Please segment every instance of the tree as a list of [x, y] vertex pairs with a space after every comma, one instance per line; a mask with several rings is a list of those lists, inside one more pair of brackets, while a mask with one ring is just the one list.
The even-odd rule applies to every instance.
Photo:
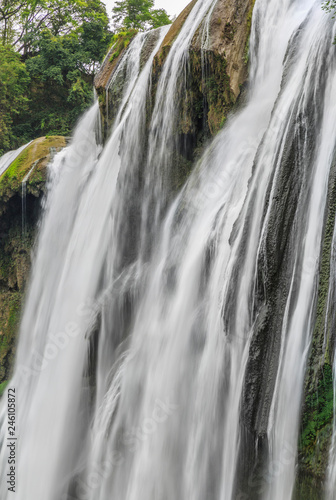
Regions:
[[0, 4], [0, 25], [1, 41], [3, 45], [11, 43], [13, 39], [15, 30], [14, 27], [14, 22], [18, 17], [23, 9], [27, 7], [28, 3], [29, 2], [23, 1], [7, 0], [3, 0]]
[[97, 71], [100, 62], [103, 60], [110, 45], [113, 35], [109, 28], [109, 19], [107, 15], [105, 4], [98, 0], [90, 0], [86, 1], [87, 7], [83, 9], [81, 22], [77, 31], [78, 39], [86, 58], [86, 64], [92, 76]]
[[80, 114], [91, 104], [93, 96], [93, 78], [111, 43], [112, 33], [109, 28], [109, 21], [104, 3], [99, 0], [26, 0], [15, 2], [15, 0], [0, 0], [0, 40], [4, 40], [1, 46], [0, 57], [0, 154], [42, 135], [52, 134], [69, 135]]
[[61, 36], [70, 34], [77, 30], [82, 31], [84, 25], [93, 22], [108, 31], [109, 21], [104, 3], [98, 0], [3, 0], [0, 7], [0, 33], [4, 44], [11, 43], [17, 50], [25, 55], [29, 55], [36, 39], [42, 31], [49, 30], [53, 36]]
[[28, 100], [27, 95], [30, 79], [24, 63], [21, 62], [20, 57], [13, 49], [0, 43], [0, 155], [4, 153], [7, 149], [12, 149], [17, 146], [19, 141], [14, 132], [13, 125], [17, 120], [18, 116], [28, 108]]
[[122, 29], [127, 29], [145, 30], [151, 27], [156, 28], [170, 23], [170, 19], [167, 13], [164, 9], [154, 9], [154, 0], [118, 0], [114, 8], [112, 16], [114, 28], [118, 31]]
[[171, 23], [171, 19], [169, 17], [167, 13], [164, 9], [155, 9], [151, 11], [151, 17], [150, 24], [152, 28], [158, 28], [158, 27], [167, 25]]

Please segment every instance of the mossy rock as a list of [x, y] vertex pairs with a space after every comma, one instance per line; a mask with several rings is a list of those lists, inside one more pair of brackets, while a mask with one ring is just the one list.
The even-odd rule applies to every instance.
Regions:
[[335, 318], [332, 309], [328, 307], [332, 248], [336, 209], [336, 158], [331, 171], [328, 189], [327, 206], [324, 229], [321, 261], [319, 267], [319, 282], [316, 312], [315, 324], [307, 366], [304, 400], [302, 412], [301, 431], [299, 442], [299, 453], [298, 484], [306, 481], [308, 476], [316, 489], [320, 488], [320, 496], [327, 471], [329, 451], [332, 436], [334, 392], [333, 392], [332, 369], [334, 361], [335, 337]]
[[18, 157], [0, 177], [0, 215], [6, 212], [6, 204], [12, 196], [19, 193], [21, 197], [22, 181], [30, 173], [27, 183], [27, 192], [38, 198], [45, 187], [46, 173], [47, 166], [51, 158], [51, 150], [59, 151], [66, 146], [66, 139], [61, 136], [51, 136], [49, 137], [44, 137], [34, 140]]
[[111, 53], [109, 56], [109, 62], [112, 63], [116, 61], [124, 50], [127, 48], [132, 40], [136, 35], [138, 31], [134, 29], [126, 31], [117, 33], [113, 38], [111, 49]]
[[186, 20], [195, 4], [196, 4], [197, 0], [192, 0], [185, 8], [176, 19], [173, 23], [167, 34], [164, 39], [158, 52], [155, 58], [154, 65], [162, 66], [169, 52], [171, 47], [179, 34]]
[[8, 381], [6, 381], [0, 384], [0, 398], [2, 397], [7, 387], [8, 383]]
[[317, 482], [315, 478], [308, 475], [303, 475], [297, 483], [296, 483], [294, 491], [292, 500], [321, 500], [324, 496], [324, 486], [319, 482]]
[[305, 403], [305, 410], [299, 446], [301, 468], [303, 468], [306, 474], [323, 479], [325, 475], [328, 459], [328, 454], [332, 431], [334, 394], [333, 391], [333, 382], [332, 369], [330, 365], [326, 364], [320, 369], [319, 382], [316, 391], [307, 395]]
[[0, 313], [0, 384], [9, 379], [14, 362], [16, 341], [17, 333], [20, 317], [22, 298], [22, 294], [19, 292], [0, 292], [0, 300], [1, 304]]
[[134, 29], [118, 33], [113, 37], [111, 46], [101, 67], [99, 71], [94, 80], [94, 85], [99, 95], [99, 96], [103, 94], [113, 74], [132, 39], [135, 37], [138, 31]]

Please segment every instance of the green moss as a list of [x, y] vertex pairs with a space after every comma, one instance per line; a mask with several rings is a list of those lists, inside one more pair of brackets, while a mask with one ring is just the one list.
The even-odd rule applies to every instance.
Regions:
[[0, 282], [3, 281], [7, 282], [9, 278], [9, 275], [11, 267], [11, 260], [9, 255], [3, 253], [1, 254], [0, 255]]
[[[0, 242], [0, 378], [0, 384], [9, 379], [14, 362], [16, 343], [26, 282], [29, 274], [31, 249], [33, 244], [40, 207], [40, 197], [42, 196], [46, 177], [46, 168], [50, 160], [51, 148], [59, 150], [66, 145], [65, 138], [56, 136], [37, 139], [28, 147], [20, 155], [0, 178], [0, 231], [2, 235]], [[27, 201], [26, 234], [22, 236], [22, 212], [21, 189], [22, 181], [29, 171], [31, 173], [27, 183]]]
[[20, 292], [8, 292], [6, 293], [1, 293], [0, 295], [2, 307], [1, 306], [0, 323], [0, 383], [2, 383], [9, 378], [13, 364], [15, 352], [15, 346], [20, 317], [22, 296]]
[[65, 138], [60, 136], [51, 136], [37, 139], [30, 144], [18, 157], [3, 174], [0, 178], [0, 215], [6, 211], [6, 205], [10, 198], [17, 194], [21, 195], [21, 185], [24, 178], [31, 170], [34, 165], [35, 167], [30, 176], [27, 185], [27, 192], [37, 197], [42, 193], [46, 178], [46, 169], [50, 159], [50, 154], [51, 148], [59, 150], [66, 146]]
[[[19, 328], [19, 324], [25, 286], [30, 267], [30, 252], [34, 239], [34, 229], [28, 225], [26, 237], [22, 238], [21, 217], [20, 211], [15, 215], [4, 215], [0, 218], [0, 222], [5, 233], [5, 237], [0, 244], [0, 301], [1, 305], [0, 312], [0, 383], [9, 379], [14, 360], [17, 334]], [[32, 224], [35, 228], [36, 221], [27, 219], [27, 224]], [[7, 216], [8, 220], [6, 226], [4, 223]]]
[[111, 54], [110, 61], [112, 63], [118, 59], [122, 52], [124, 50], [127, 48], [131, 41], [137, 33], [138, 31], [134, 29], [131, 29], [131, 30], [120, 32], [114, 35], [112, 39], [112, 43], [110, 51], [112, 49], [113, 49], [112, 56]]
[[328, 315], [328, 303], [331, 255], [336, 209], [336, 167], [332, 169], [328, 190], [326, 222], [323, 237], [322, 254], [319, 272], [319, 282], [315, 324], [307, 366], [307, 371], [305, 385], [305, 401], [303, 407], [301, 429], [301, 434], [299, 442], [299, 472], [298, 481], [310, 475], [315, 485], [320, 485], [320, 491], [325, 478], [328, 462], [328, 455], [332, 432], [333, 416], [333, 394], [332, 373], [333, 359], [331, 342], [333, 335], [331, 319]]
[[247, 22], [248, 32], [250, 35], [252, 23], [253, 12], [256, 0], [252, 0], [252, 5], [248, 13], [247, 18]]
[[172, 45], [176, 39], [182, 28], [187, 18], [195, 4], [197, 0], [192, 0], [185, 8], [181, 13], [176, 19], [169, 30], [162, 43], [157, 55], [155, 56], [154, 65], [162, 66], [167, 56]]
[[253, 12], [254, 7], [255, 3], [256, 0], [252, 0], [252, 5], [247, 17], [247, 25], [248, 35], [246, 43], [245, 50], [244, 60], [245, 64], [248, 64], [249, 60], [249, 55], [250, 37], [252, 24]]
[[6, 175], [10, 180], [14, 177], [18, 178], [22, 169], [24, 172], [24, 167], [27, 161], [28, 157], [28, 152], [26, 148], [21, 154], [12, 164], [9, 168], [6, 173]]
[[208, 124], [211, 134], [214, 135], [223, 127], [226, 121], [227, 115], [232, 108], [236, 100], [234, 95], [231, 90], [229, 77], [226, 70], [226, 60], [218, 54], [210, 54], [207, 62], [208, 68], [207, 75], [205, 79], [205, 93], [209, 108], [208, 115]]
[[[315, 328], [312, 345], [311, 354], [311, 364], [313, 371], [311, 377], [313, 381], [315, 373], [318, 369], [318, 365], [312, 361], [321, 358], [323, 351], [328, 300], [330, 273], [330, 266], [332, 246], [334, 228], [335, 224], [336, 204], [336, 189], [335, 187], [330, 197], [330, 203], [328, 216], [324, 235], [321, 266], [320, 272], [319, 289], [317, 307], [317, 312]], [[324, 356], [325, 362], [332, 364], [332, 356], [330, 356], [329, 345], [330, 336], [328, 333], [327, 338], [327, 347]], [[327, 331], [330, 327], [329, 322], [329, 318], [327, 318]]]
[[323, 486], [320, 482], [308, 475], [301, 478], [300, 482], [296, 482], [294, 493], [293, 491], [293, 496], [292, 500], [321, 500], [321, 498], [324, 498], [323, 490]]
[[[0, 178], [0, 185], [6, 179], [11, 179], [15, 178], [20, 181], [24, 178], [24, 176], [28, 173], [34, 162], [37, 162], [46, 158], [50, 153], [50, 148], [61, 149], [66, 145], [64, 136], [49, 136], [37, 139], [34, 141], [21, 153]], [[45, 167], [45, 164], [37, 166], [40, 171]]]
[[0, 384], [0, 397], [2, 397], [5, 391], [8, 384], [8, 381], [6, 381]]
[[307, 395], [305, 404], [306, 410], [303, 421], [303, 430], [301, 436], [301, 447], [305, 452], [307, 460], [310, 460], [311, 455], [315, 450], [316, 444], [318, 440], [319, 434], [324, 428], [332, 423], [333, 417], [333, 403], [334, 399], [332, 369], [330, 365], [325, 364], [321, 372], [319, 381], [316, 392]]

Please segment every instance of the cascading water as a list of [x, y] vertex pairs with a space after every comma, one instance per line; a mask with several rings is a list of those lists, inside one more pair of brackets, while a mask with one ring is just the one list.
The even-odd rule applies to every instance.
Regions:
[[[311, 337], [328, 178], [336, 143], [336, 111], [332, 98], [336, 90], [336, 69], [332, 43], [334, 25], [315, 0], [256, 0], [250, 45], [251, 79], [246, 105], [228, 121], [200, 160], [177, 198], [170, 203], [166, 182], [173, 159], [176, 92], [181, 92], [189, 45], [201, 23], [205, 42], [214, 1], [198, 0], [169, 52], [159, 81], [148, 139], [146, 135], [147, 105], [151, 98], [151, 64], [168, 29], [162, 29], [146, 65], [141, 65], [141, 54], [149, 33], [140, 34], [134, 39], [117, 71], [126, 71], [124, 92], [107, 146], [101, 147], [98, 103], [82, 118], [71, 145], [54, 160], [35, 261], [22, 322], [15, 372], [10, 386], [17, 389], [19, 438], [17, 500], [106, 500], [110, 498], [133, 500], [230, 500], [257, 499], [289, 500], [293, 493], [300, 407], [307, 354]], [[7, 406], [1, 405], [1, 468], [7, 469]], [[4, 478], [0, 482], [1, 499], [10, 498]], [[246, 459], [248, 440], [252, 440], [252, 458]]]
[[[336, 143], [336, 108], [332, 97], [336, 90], [336, 69], [333, 49], [330, 44], [336, 34], [331, 23], [326, 23], [325, 15], [317, 8], [313, 8], [307, 19], [305, 33], [299, 38], [298, 43], [307, 50], [304, 58], [301, 50], [301, 59], [293, 78], [293, 85], [301, 75], [301, 86], [292, 87], [292, 95], [296, 96], [296, 110], [295, 127], [292, 132], [300, 140], [301, 150], [298, 154], [297, 168], [303, 168], [299, 197], [300, 205], [296, 211], [293, 222], [296, 234], [291, 246], [293, 277], [286, 305], [286, 316], [283, 326], [281, 342], [281, 353], [277, 380], [273, 396], [271, 415], [268, 430], [272, 460], [282, 465], [286, 481], [278, 475], [271, 484], [266, 498], [277, 500], [291, 497], [294, 482], [295, 464], [295, 454], [286, 462], [282, 459], [285, 442], [289, 443], [294, 450], [298, 435], [298, 418], [300, 407], [304, 373], [314, 320], [314, 307], [317, 291], [318, 280], [315, 272], [318, 267], [322, 240], [322, 232], [327, 196], [329, 175], [333, 160]], [[320, 131], [317, 140], [313, 140], [316, 130]], [[273, 189], [278, 189], [275, 181]], [[270, 204], [269, 213], [273, 210]]]

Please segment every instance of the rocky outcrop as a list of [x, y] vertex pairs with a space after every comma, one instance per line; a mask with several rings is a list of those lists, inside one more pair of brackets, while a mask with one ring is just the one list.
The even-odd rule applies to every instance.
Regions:
[[[9, 378], [15, 354], [16, 338], [26, 284], [30, 269], [31, 261], [31, 254], [35, 238], [47, 173], [47, 166], [53, 154], [60, 150], [66, 145], [65, 137], [44, 137], [34, 141], [21, 153], [0, 178], [0, 318], [0, 385]], [[23, 191], [22, 180], [25, 180], [26, 196], [23, 204]]]
[[210, 26], [211, 37], [210, 38], [209, 51], [217, 54], [226, 59], [226, 73], [230, 81], [230, 89], [236, 100], [240, 93], [242, 85], [246, 82], [247, 76], [247, 55], [252, 13], [255, 0], [247, 2], [227, 1], [218, 2], [214, 10]]
[[[202, 56], [200, 35], [202, 26], [196, 34], [191, 45], [188, 82], [185, 92], [181, 95], [176, 124], [179, 147], [175, 155], [175, 171], [173, 190], [178, 188], [189, 173], [195, 157], [201, 152], [203, 144], [223, 126], [227, 115], [236, 102], [247, 76], [246, 48], [248, 43], [253, 0], [219, 0], [213, 12], [210, 24], [210, 35], [209, 46]], [[36, 139], [20, 155], [0, 178], [0, 384], [9, 377], [15, 352], [15, 341], [26, 283], [30, 268], [31, 256], [46, 178], [46, 168], [52, 153], [64, 147], [66, 143], [62, 136]], [[122, 95], [125, 74], [121, 71], [117, 78], [113, 78], [122, 61], [125, 52], [136, 32], [126, 32], [117, 36], [95, 80], [95, 86], [98, 93], [106, 138]], [[153, 93], [152, 106], [155, 101], [156, 86], [166, 58], [186, 19], [197, 0], [193, 0], [180, 14], [169, 30], [154, 60], [152, 89]], [[158, 40], [159, 30], [153, 30], [143, 47], [140, 65], [144, 65]], [[24, 234], [22, 228], [22, 181], [26, 178], [26, 209]], [[206, 65], [206, 70], [203, 74], [202, 60]], [[148, 112], [148, 119], [152, 112], [152, 107]]]
[[[235, 104], [240, 95], [242, 86], [247, 81], [247, 51], [254, 0], [219, 0], [214, 8], [210, 22], [210, 37], [206, 49], [202, 51], [202, 24], [195, 35], [191, 45], [186, 88], [179, 98], [181, 106], [175, 106], [179, 113], [176, 132], [180, 132], [180, 143], [189, 143], [188, 151], [197, 149], [204, 138], [214, 135], [224, 124], [228, 114]], [[120, 51], [120, 46], [114, 46], [110, 51], [100, 72], [95, 79], [95, 86], [99, 96], [106, 135], [115, 116], [115, 110], [118, 106], [123, 89], [123, 81], [122, 74], [111, 84], [113, 77], [123, 58], [124, 50]], [[159, 79], [165, 60], [185, 21], [197, 0], [193, 0], [182, 12], [172, 25], [163, 41], [153, 62], [153, 102], [155, 102], [156, 85]], [[109, 86], [109, 92], [106, 98], [106, 90]], [[147, 57], [151, 53], [147, 50]]]
[[332, 256], [332, 246], [334, 233], [336, 212], [336, 158], [329, 178], [327, 210], [325, 216], [325, 223], [321, 261], [319, 270], [319, 280], [315, 326], [307, 366], [301, 421], [301, 430], [299, 442], [299, 464], [297, 486], [298, 493], [309, 483], [312, 496], [306, 495], [307, 500], [314, 500], [322, 497], [323, 487], [326, 478], [333, 425], [334, 399], [332, 369], [334, 361], [336, 334], [336, 318], [334, 310], [335, 279], [331, 268]]

